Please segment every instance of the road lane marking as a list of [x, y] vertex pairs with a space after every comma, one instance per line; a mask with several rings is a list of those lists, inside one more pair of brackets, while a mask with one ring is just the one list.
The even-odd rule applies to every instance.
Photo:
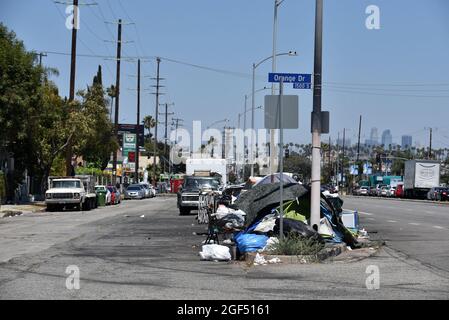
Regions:
[[433, 226], [433, 228], [440, 229], [446, 229], [444, 227], [438, 226]]
[[419, 223], [409, 223], [409, 225], [419, 226], [421, 224]]
[[369, 213], [360, 211], [357, 212], [360, 214], [370, 216], [375, 215], [373, 213]]
[[394, 220], [389, 220], [387, 222], [394, 223], [398, 222]]

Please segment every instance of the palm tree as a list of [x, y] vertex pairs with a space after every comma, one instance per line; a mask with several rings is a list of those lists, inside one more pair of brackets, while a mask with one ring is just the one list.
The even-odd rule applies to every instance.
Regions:
[[149, 135], [151, 139], [151, 129], [156, 127], [156, 122], [154, 118], [150, 115], [146, 115], [143, 121], [145, 129], [149, 130]]

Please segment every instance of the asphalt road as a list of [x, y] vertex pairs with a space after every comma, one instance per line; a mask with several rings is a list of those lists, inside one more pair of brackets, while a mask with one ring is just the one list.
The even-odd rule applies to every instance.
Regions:
[[346, 197], [344, 200], [344, 208], [359, 211], [361, 223], [371, 232], [377, 232], [376, 236], [386, 241], [388, 246], [405, 255], [410, 258], [415, 259], [428, 266], [436, 272], [449, 277], [449, 204], [407, 201], [392, 199], [388, 199], [364, 197]]
[[[344, 261], [311, 265], [281, 264], [262, 266], [250, 266], [244, 263], [200, 261], [198, 254], [203, 236], [194, 235], [194, 232], [205, 232], [205, 226], [196, 224], [195, 216], [178, 216], [175, 198], [160, 198], [141, 201], [127, 201], [117, 207], [108, 207], [85, 213], [73, 212], [34, 214], [0, 220], [0, 291], [0, 299], [165, 299], [170, 300], [197, 299], [232, 299], [236, 300], [265, 299], [449, 299], [449, 279], [429, 267], [387, 247], [374, 256], [360, 261]], [[77, 266], [80, 272], [80, 290], [70, 290], [66, 288], [67, 266]], [[367, 267], [375, 265], [380, 269], [380, 289], [370, 290], [366, 287]]]

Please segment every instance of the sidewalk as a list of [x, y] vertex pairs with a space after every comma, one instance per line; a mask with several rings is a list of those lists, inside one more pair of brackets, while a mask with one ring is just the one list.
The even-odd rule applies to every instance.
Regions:
[[11, 216], [20, 215], [28, 213], [43, 212], [47, 209], [46, 208], [45, 202], [34, 202], [34, 203], [15, 205], [1, 205], [0, 208], [0, 218], [8, 217]]

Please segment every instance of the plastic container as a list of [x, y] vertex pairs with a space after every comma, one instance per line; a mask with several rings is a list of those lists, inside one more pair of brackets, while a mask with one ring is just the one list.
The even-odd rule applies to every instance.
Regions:
[[97, 205], [100, 206], [105, 206], [106, 204], [106, 191], [97, 191]]

